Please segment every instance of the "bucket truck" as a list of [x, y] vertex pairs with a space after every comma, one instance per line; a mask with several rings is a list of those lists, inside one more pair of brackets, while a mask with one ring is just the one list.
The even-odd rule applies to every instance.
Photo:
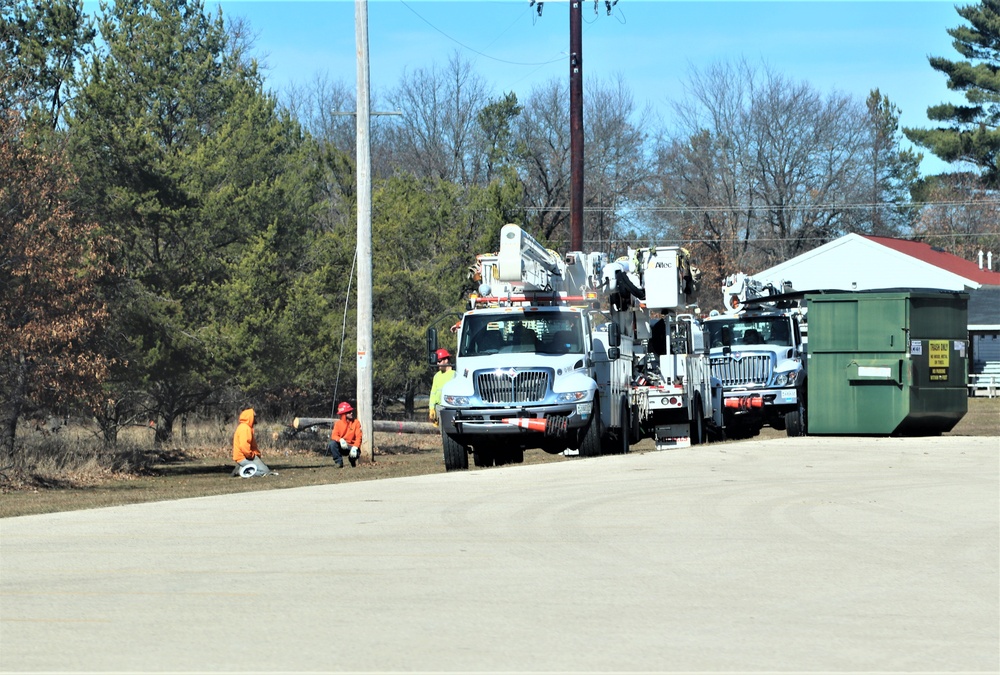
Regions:
[[662, 246], [630, 249], [627, 255], [604, 268], [604, 286], [609, 294], [610, 314], [624, 345], [631, 345], [633, 349], [631, 384], [629, 388], [630, 420], [637, 428], [633, 430], [632, 439], [652, 438], [658, 450], [706, 442], [710, 429], [722, 428], [721, 386], [713, 385], [702, 325], [688, 309], [692, 306], [698, 272], [691, 265], [687, 251], [681, 248]]
[[[693, 319], [679, 320], [673, 314], [683, 299], [683, 270], [678, 266], [677, 249], [665, 249], [658, 255], [631, 252], [632, 265], [606, 266], [604, 254], [572, 252], [563, 257], [546, 248], [515, 224], [502, 227], [499, 253], [478, 255], [474, 272], [480, 288], [469, 299], [470, 306], [457, 325], [456, 374], [444, 387], [438, 414], [447, 471], [468, 469], [470, 454], [476, 467], [521, 462], [526, 449], [541, 449], [552, 454], [575, 449], [584, 457], [626, 451], [644, 435], [656, 435], [658, 446], [691, 437], [688, 412], [693, 402], [708, 394], [690, 395], [693, 382], [687, 370], [698, 345]], [[651, 319], [642, 297], [648, 284], [672, 275], [674, 295], [665, 294], [650, 306], [666, 312], [662, 325]], [[433, 353], [438, 344], [435, 330], [428, 330], [428, 351]]]
[[757, 435], [765, 424], [786, 432], [790, 437], [804, 434], [805, 384], [805, 308], [787, 283], [779, 288], [739, 272], [726, 278], [723, 285], [724, 314], [714, 313], [704, 321], [710, 345], [712, 375], [721, 382], [724, 394], [724, 429], [729, 438], [747, 438]]

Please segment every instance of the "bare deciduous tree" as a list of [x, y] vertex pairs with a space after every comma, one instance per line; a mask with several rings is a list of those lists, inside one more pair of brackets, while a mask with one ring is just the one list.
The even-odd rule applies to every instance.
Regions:
[[[635, 226], [621, 215], [649, 198], [653, 166], [645, 151], [650, 114], [648, 109], [638, 110], [631, 91], [621, 75], [609, 81], [594, 79], [586, 83], [584, 115], [584, 240], [589, 248], [603, 248], [629, 237]], [[531, 91], [517, 125], [516, 136], [520, 153], [519, 172], [525, 187], [526, 207], [535, 215], [531, 228], [551, 241], [570, 242], [569, 219], [571, 167], [568, 88], [561, 80], [551, 80]]]
[[398, 122], [387, 129], [387, 142], [393, 154], [392, 160], [397, 169], [421, 177], [448, 180], [467, 187], [481, 181], [485, 168], [485, 152], [478, 129], [477, 114], [490, 100], [491, 92], [482, 78], [473, 71], [471, 64], [456, 52], [443, 70], [433, 65], [429, 69], [419, 68], [405, 74], [400, 84], [387, 95], [388, 104], [403, 113]]
[[688, 83], [687, 98], [674, 105], [674, 128], [659, 150], [662, 198], [669, 207], [667, 220], [658, 229], [694, 241], [704, 255], [699, 256], [713, 280], [737, 270], [753, 271], [799, 254], [851, 231], [871, 231], [871, 198], [872, 118], [864, 104], [838, 92], [823, 96], [806, 83], [795, 83], [765, 68], [760, 70], [744, 63], [716, 65], [703, 72], [693, 71]]

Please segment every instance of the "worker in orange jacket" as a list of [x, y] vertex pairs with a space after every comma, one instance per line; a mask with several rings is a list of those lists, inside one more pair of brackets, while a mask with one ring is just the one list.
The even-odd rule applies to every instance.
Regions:
[[261, 453], [257, 445], [254, 433], [255, 412], [251, 407], [242, 411], [239, 418], [239, 423], [233, 437], [233, 461], [237, 463], [231, 475], [245, 478], [273, 474], [277, 475], [277, 472], [272, 472], [269, 468], [261, 459]]
[[345, 401], [339, 404], [337, 411], [339, 418], [334, 424], [331, 433], [331, 439], [327, 447], [338, 467], [343, 468], [343, 454], [347, 454], [352, 467], [356, 466], [357, 460], [360, 455], [360, 446], [362, 442], [362, 431], [360, 421], [356, 419], [356, 414], [351, 404]]

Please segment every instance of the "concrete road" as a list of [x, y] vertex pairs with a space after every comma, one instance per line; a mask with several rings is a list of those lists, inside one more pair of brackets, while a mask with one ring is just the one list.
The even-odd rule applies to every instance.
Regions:
[[0, 520], [0, 672], [22, 672], [591, 671], [1000, 671], [1000, 438], [943, 437], [930, 439], [782, 439], [379, 481], [264, 492]]

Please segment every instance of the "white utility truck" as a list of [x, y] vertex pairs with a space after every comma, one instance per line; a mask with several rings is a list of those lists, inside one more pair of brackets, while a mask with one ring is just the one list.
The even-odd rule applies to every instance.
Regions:
[[806, 313], [798, 296], [785, 284], [781, 289], [741, 273], [726, 277], [723, 287], [724, 314], [711, 316], [704, 321], [710, 347], [712, 376], [722, 384], [724, 395], [724, 427], [727, 437], [735, 439], [757, 436], [764, 424], [785, 432], [790, 436], [802, 435], [805, 403], [805, 355]]
[[[446, 470], [468, 469], [470, 453], [476, 466], [522, 462], [525, 449], [541, 449], [552, 454], [574, 449], [584, 456], [628, 451], [629, 445], [648, 435], [656, 438], [658, 447], [689, 444], [713, 417], [706, 352], [698, 351], [700, 334], [692, 318], [678, 318], [674, 312], [685, 307], [691, 286], [690, 267], [680, 248], [663, 247], [630, 251], [627, 259], [606, 266], [604, 254], [572, 252], [562, 257], [543, 246], [515, 224], [502, 227], [499, 253], [477, 255], [476, 275], [481, 283], [457, 327], [456, 374], [444, 387], [438, 412]], [[436, 332], [428, 334], [428, 349], [432, 354], [437, 347]], [[649, 306], [663, 314], [658, 320], [651, 317]], [[694, 425], [690, 415], [699, 413]]]

